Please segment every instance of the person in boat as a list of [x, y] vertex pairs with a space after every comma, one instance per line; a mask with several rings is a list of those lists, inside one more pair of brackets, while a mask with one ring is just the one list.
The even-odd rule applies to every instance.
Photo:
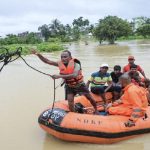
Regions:
[[139, 72], [138, 73], [137, 68], [138, 66], [134, 64], [133, 63], [130, 67], [130, 71], [128, 71], [128, 73], [131, 78], [131, 82], [135, 84], [136, 85], [140, 86], [145, 87], [145, 82], [146, 78], [144, 78], [140, 77]]
[[65, 86], [65, 87], [67, 91], [67, 98], [70, 111], [72, 112], [76, 111], [74, 109], [74, 96], [77, 94], [82, 94], [86, 96], [87, 98], [91, 103], [95, 109], [95, 114], [97, 111], [96, 103], [95, 101], [90, 94], [90, 93], [83, 80], [83, 78], [81, 66], [80, 62], [78, 59], [72, 58], [71, 53], [70, 51], [66, 50], [61, 53], [61, 60], [57, 62], [50, 60], [46, 58], [35, 50], [32, 50], [32, 54], [34, 54], [39, 57], [39, 59], [43, 61], [43, 62], [48, 64], [51, 65], [58, 67], [60, 71], [60, 74], [56, 75], [52, 75], [53, 80], [54, 79], [58, 79], [60, 78], [64, 79], [66, 85]]
[[141, 77], [140, 77], [138, 72], [137, 69], [137, 65], [133, 64], [130, 65], [130, 71], [129, 69], [128, 74], [131, 78], [131, 82], [135, 84], [135, 85], [139, 85], [141, 81]]
[[150, 104], [150, 79], [146, 79], [145, 82], [145, 89], [148, 102], [149, 106]]
[[91, 92], [95, 94], [97, 94], [101, 96], [104, 102], [104, 104], [107, 104], [106, 101], [105, 93], [108, 92], [112, 91], [112, 79], [110, 73], [107, 72], [109, 68], [108, 64], [103, 64], [100, 66], [100, 70], [96, 72], [92, 73], [90, 78], [87, 82], [86, 84], [89, 89], [89, 84], [90, 86]]
[[[135, 64], [135, 60], [134, 56], [129, 56], [128, 59], [128, 65], [124, 66], [123, 69], [123, 73], [131, 71], [130, 70], [130, 66], [134, 64]], [[146, 76], [143, 70], [140, 66], [141, 65], [137, 65], [137, 71], [139, 71], [142, 75], [145, 79], [146, 77]]]
[[124, 73], [121, 72], [121, 66], [119, 65], [115, 65], [114, 67], [114, 71], [113, 71], [110, 73], [112, 78], [113, 93], [113, 100], [116, 100], [120, 98], [120, 94], [122, 89], [121, 85], [119, 81], [120, 76]]
[[124, 92], [120, 99], [115, 101], [115, 102], [108, 104], [107, 109], [108, 109], [108, 113], [112, 115], [121, 115], [128, 116], [130, 117], [126, 123], [125, 121], [125, 125], [128, 127], [134, 126], [137, 120], [140, 118], [145, 116], [145, 113], [148, 107], [148, 103], [146, 95], [146, 92], [139, 86], [137, 86], [131, 82], [131, 80], [130, 76], [126, 73], [122, 75], [119, 80], [123, 88]]

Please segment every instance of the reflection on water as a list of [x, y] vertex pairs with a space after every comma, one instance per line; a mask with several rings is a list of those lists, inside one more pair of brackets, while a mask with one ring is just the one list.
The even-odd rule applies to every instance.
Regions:
[[[60, 140], [52, 136], [47, 134], [38, 126], [37, 119], [39, 115], [48, 105], [52, 103], [53, 99], [53, 80], [34, 71], [27, 67], [21, 60], [17, 60], [4, 68], [0, 75], [0, 117], [1, 121], [0, 128], [0, 148], [3, 150], [35, 150], [47, 150], [51, 149], [58, 150], [56, 149], [67, 150], [71, 149], [74, 150], [92, 149], [99, 150], [108, 150], [106, 149], [115, 150], [134, 150], [132, 149], [141, 150], [149, 150], [150, 144], [149, 143], [150, 133], [133, 139], [110, 145], [90, 144], [72, 142], [68, 142]], [[115, 45], [106, 45], [98, 46], [98, 43], [88, 43], [90, 44], [85, 46], [85, 43], [73, 44], [67, 48], [71, 51], [73, 56], [81, 60], [83, 71], [85, 78], [86, 82], [91, 73], [98, 70], [101, 63], [108, 63], [111, 71], [114, 65], [119, 64], [123, 66], [127, 63], [127, 59], [128, 55], [134, 55], [136, 59], [136, 63], [141, 65], [145, 71], [146, 75], [150, 77], [149, 63], [150, 57], [150, 41], [143, 40], [145, 41], [135, 41], [121, 42]], [[47, 73], [54, 74], [58, 73], [57, 67], [50, 66], [43, 63], [37, 58], [34, 56], [29, 56], [25, 58], [29, 64]], [[64, 88], [58, 88], [56, 92], [56, 100], [64, 99]], [[53, 60], [58, 60], [61, 52], [56, 52], [48, 54], [43, 54], [47, 57]], [[59, 84], [61, 80], [57, 80], [57, 84]]]

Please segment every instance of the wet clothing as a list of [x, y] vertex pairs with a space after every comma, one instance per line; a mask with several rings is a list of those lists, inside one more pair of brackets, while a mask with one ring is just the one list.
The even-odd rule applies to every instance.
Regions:
[[67, 94], [69, 94], [73, 93], [74, 95], [79, 94], [79, 95], [83, 95], [88, 93], [89, 94], [90, 93], [88, 89], [85, 84], [86, 83], [83, 83], [75, 87], [69, 87], [67, 84], [66, 87], [65, 86]]
[[137, 86], [132, 83], [131, 83], [124, 88], [124, 93], [121, 98], [122, 102], [123, 103], [118, 103], [118, 106], [114, 103], [115, 104], [114, 107], [110, 107], [109, 110], [108, 108], [109, 114], [117, 115], [121, 115], [130, 116], [130, 120], [134, 121], [135, 123], [140, 117], [144, 116], [146, 110], [148, 106], [148, 102], [146, 97], [146, 93], [141, 87]]
[[68, 64], [67, 66], [62, 63], [64, 62], [60, 61], [59, 60], [58, 65], [60, 72], [60, 74], [64, 75], [73, 74], [75, 70], [79, 71], [78, 76], [74, 78], [66, 79], [65, 78], [65, 82], [68, 86], [73, 87], [77, 86], [79, 84], [83, 83], [83, 77], [81, 69], [80, 61], [76, 59], [71, 59]]
[[[125, 66], [124, 65], [123, 72], [127, 72], [130, 71], [130, 64], [129, 64]], [[137, 71], [142, 72], [143, 72], [143, 70], [138, 64], [137, 66]]]

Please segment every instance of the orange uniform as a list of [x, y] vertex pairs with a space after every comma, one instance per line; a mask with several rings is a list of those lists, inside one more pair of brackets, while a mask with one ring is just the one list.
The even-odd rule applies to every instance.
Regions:
[[[130, 71], [130, 64], [127, 64], [125, 67], [124, 65], [123, 72], [127, 72]], [[143, 70], [138, 64], [137, 66], [137, 71], [142, 72], [143, 72]]]
[[131, 83], [124, 88], [124, 93], [121, 98], [122, 103], [118, 104], [118, 107], [116, 103], [114, 103], [114, 107], [110, 107], [109, 110], [108, 108], [109, 114], [117, 115], [121, 115], [130, 116], [130, 120], [133, 120], [135, 123], [137, 119], [143, 116], [144, 116], [146, 110], [148, 106], [148, 102], [147, 100], [146, 93], [141, 87], [137, 86], [132, 83]]
[[[60, 72], [60, 74], [65, 75], [72, 74], [74, 71], [75, 65], [75, 61], [78, 61], [80, 65], [80, 62], [76, 59], [71, 59], [66, 67], [65, 65], [64, 65], [62, 61], [60, 61], [59, 60], [58, 65]], [[65, 79], [66, 84], [70, 86], [71, 87], [76, 86], [78, 84], [83, 82], [83, 77], [82, 72], [80, 67], [80, 70], [78, 76], [74, 78], [69, 79]]]

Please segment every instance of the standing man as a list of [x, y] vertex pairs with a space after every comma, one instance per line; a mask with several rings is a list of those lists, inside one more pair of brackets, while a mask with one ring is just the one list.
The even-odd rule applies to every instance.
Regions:
[[[128, 63], [129, 61], [128, 65], [124, 66], [123, 71], [123, 73], [130, 71], [130, 66], [136, 63], [134, 63], [135, 61], [135, 60], [134, 56], [129, 56], [128, 59]], [[142, 74], [144, 78], [146, 78], [145, 74], [142, 68], [138, 65], [137, 66], [137, 71], [138, 71]]]
[[57, 62], [53, 61], [50, 60], [46, 58], [37, 52], [38, 51], [32, 50], [32, 53], [38, 56], [40, 60], [41, 60], [45, 63], [58, 67], [60, 71], [60, 74], [56, 75], [52, 75], [53, 80], [54, 79], [58, 79], [60, 78], [64, 79], [66, 86], [67, 93], [67, 97], [69, 108], [71, 112], [74, 112], [74, 96], [77, 94], [82, 94], [86, 96], [89, 100], [95, 109], [95, 112], [97, 112], [96, 104], [95, 100], [91, 97], [90, 93], [83, 80], [83, 78], [80, 61], [74, 58], [72, 58], [71, 53], [70, 51], [66, 50], [61, 53], [61, 60]]

